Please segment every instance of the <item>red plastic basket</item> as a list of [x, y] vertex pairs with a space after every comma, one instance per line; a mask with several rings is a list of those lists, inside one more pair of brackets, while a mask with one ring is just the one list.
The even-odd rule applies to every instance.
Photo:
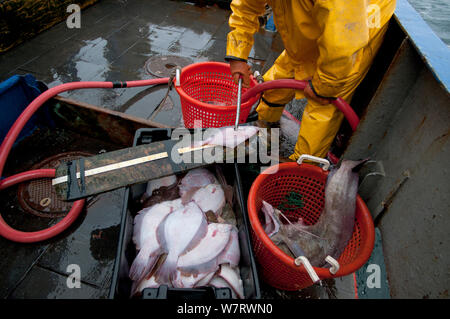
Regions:
[[[283, 213], [292, 221], [296, 221], [301, 217], [306, 224], [313, 224], [318, 220], [324, 205], [324, 191], [328, 172], [317, 166], [309, 164], [283, 163], [269, 168], [257, 177], [250, 190], [248, 201], [248, 211], [252, 229], [252, 243], [262, 279], [273, 287], [284, 290], [299, 290], [314, 284], [303, 266], [295, 266], [293, 258], [286, 254], [274, 244], [264, 231], [259, 218], [263, 199], [275, 207], [285, 200], [285, 196], [290, 192], [295, 191], [303, 196], [304, 207], [296, 211], [287, 211]], [[340, 267], [339, 271], [333, 276], [327, 268], [313, 267], [320, 279], [344, 276], [352, 273], [364, 265], [370, 256], [373, 249], [375, 236], [373, 221], [369, 211], [362, 199], [357, 195], [355, 225], [352, 237], [338, 260]]]
[[[180, 97], [185, 128], [204, 127], [221, 127], [234, 125], [236, 117], [237, 85], [233, 82], [230, 70], [229, 64], [217, 62], [204, 62], [189, 65], [182, 69], [180, 80], [180, 85], [176, 89]], [[241, 104], [241, 109], [239, 123], [245, 123], [252, 106], [260, 99], [258, 95]], [[252, 77], [250, 86], [254, 87], [257, 83]], [[248, 89], [243, 87], [242, 94]]]

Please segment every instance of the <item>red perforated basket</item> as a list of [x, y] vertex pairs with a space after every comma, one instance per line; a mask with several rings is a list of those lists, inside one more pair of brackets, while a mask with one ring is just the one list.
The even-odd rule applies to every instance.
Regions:
[[[236, 107], [238, 86], [233, 82], [230, 70], [229, 64], [217, 62], [204, 62], [189, 65], [182, 69], [180, 79], [180, 86], [175, 86], [180, 97], [185, 128], [204, 127], [216, 127], [231, 126], [235, 124], [237, 105]], [[252, 106], [258, 101], [259, 95], [250, 99], [241, 105], [240, 118], [238, 123], [245, 123]], [[252, 77], [250, 87], [256, 86], [256, 81]], [[243, 87], [242, 94], [248, 89]]]
[[[302, 195], [304, 207], [296, 211], [284, 211], [285, 215], [292, 221], [296, 221], [301, 217], [306, 224], [313, 224], [318, 220], [324, 205], [324, 191], [328, 172], [317, 166], [304, 163], [300, 164], [293, 163], [283, 163], [270, 167], [256, 178], [250, 190], [248, 200], [248, 212], [252, 228], [251, 232], [253, 247], [259, 267], [259, 272], [263, 280], [273, 287], [284, 290], [300, 290], [313, 284], [303, 265], [298, 267], [294, 263], [294, 259], [286, 254], [274, 244], [264, 231], [259, 218], [263, 200], [276, 207], [283, 201], [288, 193], [294, 191]], [[354, 272], [366, 263], [371, 254], [374, 244], [374, 227], [372, 218], [368, 209], [361, 198], [357, 195], [355, 225], [352, 237], [338, 260], [340, 267], [339, 271], [333, 276], [327, 268], [313, 267], [321, 279], [344, 276]]]

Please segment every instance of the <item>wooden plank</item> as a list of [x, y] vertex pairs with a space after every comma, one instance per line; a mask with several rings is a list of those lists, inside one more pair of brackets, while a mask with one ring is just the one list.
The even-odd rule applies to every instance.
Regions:
[[[132, 145], [136, 130], [143, 128], [170, 128], [167, 125], [137, 117], [120, 112], [115, 111], [59, 96], [52, 98], [53, 103], [52, 110], [52, 120], [59, 125], [70, 130], [104, 140], [110, 141], [125, 147]], [[77, 117], [76, 121], [72, 120]]]
[[102, 107], [97, 106], [87, 103], [64, 97], [58, 95], [53, 98], [56, 101], [74, 106], [79, 107], [90, 110], [95, 113], [99, 113], [104, 114], [110, 116], [114, 118], [118, 118], [133, 122], [138, 123], [146, 127], [167, 128], [172, 128], [165, 124], [138, 117], [125, 113], [112, 110]]

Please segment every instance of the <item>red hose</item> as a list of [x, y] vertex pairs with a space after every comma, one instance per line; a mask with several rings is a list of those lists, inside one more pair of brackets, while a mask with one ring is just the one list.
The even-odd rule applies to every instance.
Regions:
[[[49, 89], [41, 94], [34, 100], [28, 106], [17, 119], [4, 139], [0, 147], [0, 176], [2, 176], [3, 170], [8, 156], [14, 143], [24, 126], [31, 117], [46, 101], [60, 93], [70, 90], [93, 88], [108, 88], [135, 87], [162, 84], [168, 83], [169, 78], [162, 78], [158, 79], [154, 79], [126, 82], [75, 82], [63, 84]], [[19, 231], [9, 226], [0, 215], [0, 236], [16, 242], [28, 243], [42, 241], [53, 237], [68, 228], [76, 219], [84, 207], [85, 199], [75, 201], [70, 211], [64, 218], [55, 225], [49, 228], [40, 231], [28, 232]], [[38, 178], [51, 178], [55, 176], [55, 169], [40, 169], [21, 173], [4, 179], [0, 181], [0, 191], [21, 182]]]
[[[66, 229], [76, 220], [83, 208], [85, 201], [84, 199], [75, 202], [70, 211], [62, 220], [52, 227], [40, 231], [30, 232], [25, 232], [16, 230], [12, 228], [0, 217], [0, 234], [7, 239], [18, 242], [27, 243], [35, 242], [45, 240], [55, 236]], [[0, 190], [1, 190], [22, 182], [38, 178], [51, 178], [55, 177], [55, 169], [38, 169], [17, 174], [0, 181]]]
[[41, 178], [53, 178], [55, 175], [55, 169], [36, 169], [38, 170], [34, 170], [28, 171], [11, 176], [0, 181], [0, 191], [19, 183], [34, 179]]
[[[282, 79], [278, 80], [274, 80], [261, 83], [249, 89], [243, 94], [242, 99], [242, 103], [246, 102], [250, 98], [264, 91], [271, 89], [289, 88], [293, 89], [304, 90], [308, 82], [291, 79]], [[359, 119], [354, 111], [347, 102], [340, 98], [335, 99], [330, 102], [334, 105], [342, 112], [349, 123], [353, 131], [355, 131], [359, 123]]]

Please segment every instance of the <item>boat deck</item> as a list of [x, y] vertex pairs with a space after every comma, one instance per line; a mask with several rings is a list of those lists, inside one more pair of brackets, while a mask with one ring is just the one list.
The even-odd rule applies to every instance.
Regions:
[[[174, 55], [189, 58], [192, 62], [209, 61], [222, 61], [225, 55], [226, 37], [229, 30], [227, 21], [230, 11], [216, 6], [201, 7], [185, 2], [162, 0], [145, 1], [141, 0], [103, 0], [81, 12], [81, 29], [70, 29], [62, 22], [3, 55], [0, 60], [0, 81], [14, 74], [30, 73], [50, 87], [63, 83], [75, 81], [123, 81], [152, 78], [143, 67], [150, 57]], [[120, 225], [120, 219], [124, 189], [97, 196], [88, 205], [87, 209], [72, 227], [57, 238], [36, 244], [17, 244], [0, 238], [0, 248], [3, 257], [0, 263], [0, 298], [108, 298]], [[34, 164], [56, 154], [75, 150], [97, 153], [101, 150], [112, 150], [115, 146], [65, 131], [50, 131], [40, 130], [15, 148], [7, 163], [5, 175], [27, 170]], [[150, 116], [166, 92], [166, 87], [105, 90], [99, 89], [80, 90], [61, 94], [62, 96], [144, 118]], [[351, 298], [355, 296], [353, 275], [292, 293], [277, 291], [262, 284], [262, 298]], [[23, 211], [14, 198], [18, 188], [12, 188], [2, 194], [1, 212], [5, 220], [13, 226], [30, 231], [44, 228], [55, 223], [58, 219], [37, 217]], [[255, 36], [255, 44], [249, 60], [255, 70], [266, 71], [284, 48], [278, 34], [262, 31]], [[172, 126], [178, 126], [181, 122], [179, 99], [173, 91], [170, 96], [173, 105], [164, 109], [153, 120]], [[68, 289], [66, 283], [70, 273], [67, 268], [70, 264], [80, 264], [82, 283], [80, 289]]]
[[[185, 2], [161, 0], [146, 1], [136, 0], [129, 1], [103, 0], [81, 12], [81, 29], [69, 29], [64, 21], [3, 55], [0, 62], [0, 81], [14, 74], [30, 73], [50, 87], [63, 83], [75, 81], [122, 81], [143, 79], [155, 77], [146, 71], [144, 65], [151, 57], [177, 56], [189, 59], [192, 63], [204, 61], [224, 61], [227, 34], [229, 30], [227, 19], [231, 11], [214, 6], [201, 7]], [[171, 92], [169, 107], [155, 117], [152, 113], [166, 92], [166, 87], [152, 88], [137, 88], [106, 90], [80, 90], [61, 94], [76, 100], [146, 118], [152, 114], [155, 121], [177, 127], [181, 121], [181, 115], [178, 98], [175, 92]], [[256, 36], [255, 46], [250, 56], [254, 69], [263, 69], [271, 64], [283, 49], [280, 37], [276, 34], [267, 32]]]

